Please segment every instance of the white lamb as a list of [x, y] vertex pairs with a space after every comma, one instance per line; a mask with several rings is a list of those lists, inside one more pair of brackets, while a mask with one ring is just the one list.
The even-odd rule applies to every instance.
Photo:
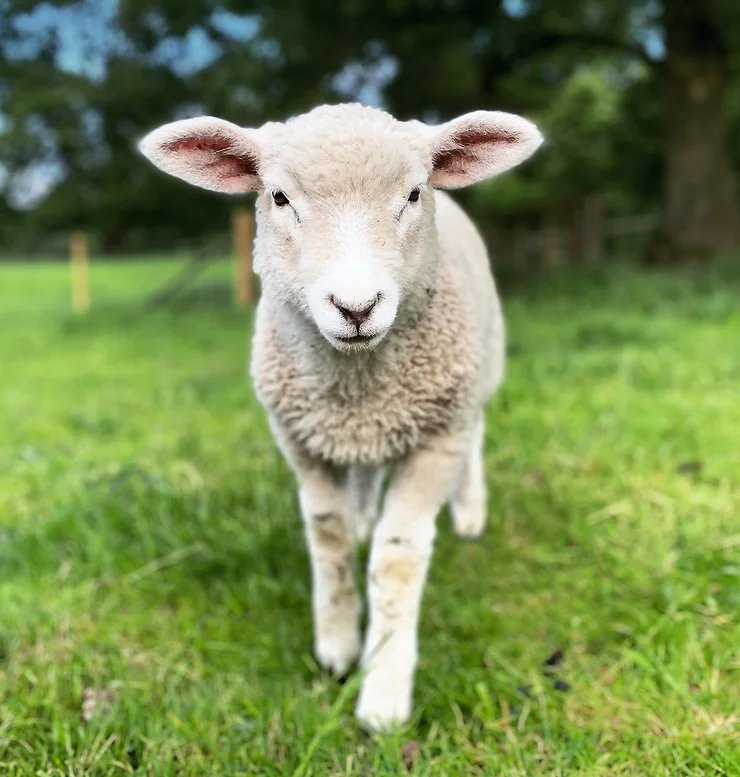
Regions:
[[466, 214], [440, 189], [460, 187], [493, 176], [527, 159], [543, 141], [535, 125], [517, 116], [499, 112], [472, 112], [440, 126], [398, 121], [383, 111], [352, 104], [321, 107], [289, 121], [249, 130], [210, 116], [160, 126], [141, 141], [140, 150], [163, 170], [196, 185], [223, 193], [258, 191], [255, 269], [263, 279], [252, 352], [252, 377], [279, 446], [296, 474], [312, 566], [315, 651], [321, 665], [342, 676], [361, 654], [360, 601], [353, 577], [354, 542], [368, 534], [376, 516], [386, 466], [395, 468], [373, 536], [369, 567], [369, 627], [363, 650], [364, 679], [357, 707], [358, 719], [374, 730], [407, 721], [411, 708], [420, 603], [433, 545], [436, 515], [449, 501], [457, 534], [476, 538], [485, 527], [486, 499], [482, 455], [485, 405], [502, 379], [504, 359], [503, 319], [484, 244]]

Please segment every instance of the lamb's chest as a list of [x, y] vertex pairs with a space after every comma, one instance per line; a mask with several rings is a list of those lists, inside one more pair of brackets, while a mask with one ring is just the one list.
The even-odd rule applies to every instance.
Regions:
[[424, 437], [446, 428], [464, 406], [468, 375], [461, 364], [440, 365], [418, 355], [403, 362], [403, 369], [390, 370], [385, 365], [370, 360], [353, 368], [345, 364], [341, 370], [326, 368], [322, 370], [301, 369], [299, 364], [288, 359], [269, 365], [258, 357], [253, 367], [255, 388], [261, 400], [293, 439], [313, 455], [340, 465], [360, 463], [368, 465], [385, 464], [403, 457], [419, 444]]

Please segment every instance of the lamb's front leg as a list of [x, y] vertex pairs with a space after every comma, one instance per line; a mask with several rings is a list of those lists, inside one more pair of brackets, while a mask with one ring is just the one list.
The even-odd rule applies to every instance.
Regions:
[[300, 501], [312, 567], [314, 634], [314, 650], [319, 663], [325, 668], [340, 676], [344, 675], [360, 654], [360, 633], [359, 628], [360, 602], [353, 575], [354, 533], [348, 520], [345, 490], [330, 475], [313, 472], [301, 477]]
[[361, 646], [359, 622], [361, 608], [353, 572], [354, 548], [354, 533], [348, 514], [349, 507], [345, 489], [343, 473], [307, 456], [284, 435], [279, 427], [273, 423], [273, 430], [283, 452], [293, 469], [299, 482], [299, 497], [311, 562], [313, 591], [314, 645], [315, 654], [322, 667], [343, 676], [359, 656]]
[[369, 570], [370, 623], [365, 645], [363, 661], [368, 671], [361, 690], [356, 716], [372, 729], [383, 729], [395, 723], [406, 722], [411, 710], [413, 679], [417, 658], [417, 629], [421, 600], [434, 540], [436, 515], [455, 490], [470, 444], [470, 429], [438, 439], [413, 455], [398, 469], [387, 496], [381, 520], [374, 531]]

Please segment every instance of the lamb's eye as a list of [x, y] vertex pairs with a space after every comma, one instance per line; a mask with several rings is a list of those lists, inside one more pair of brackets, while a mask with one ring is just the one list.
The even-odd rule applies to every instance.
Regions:
[[407, 198], [409, 202], [414, 203], [418, 201], [420, 197], [420, 187], [416, 187], [412, 189]]
[[285, 194], [280, 190], [273, 190], [272, 195], [273, 199], [276, 205], [281, 207], [289, 204], [289, 200]]

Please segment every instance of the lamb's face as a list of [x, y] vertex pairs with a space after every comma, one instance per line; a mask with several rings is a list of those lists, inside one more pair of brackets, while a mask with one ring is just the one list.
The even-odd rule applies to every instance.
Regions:
[[164, 170], [204, 188], [231, 193], [258, 190], [255, 264], [268, 294], [308, 316], [330, 344], [339, 350], [369, 349], [377, 345], [390, 330], [406, 298], [436, 259], [433, 187], [456, 188], [493, 175], [524, 161], [541, 143], [541, 136], [532, 123], [511, 114], [478, 111], [435, 128], [416, 122], [399, 122], [384, 112], [356, 105], [324, 106], [289, 122], [267, 124], [253, 131], [210, 117], [180, 121], [157, 129], [141, 141], [139, 148]]
[[258, 198], [257, 268], [270, 290], [308, 315], [328, 342], [339, 350], [369, 349], [378, 344], [390, 329], [409, 290], [434, 258], [434, 196], [429, 180], [432, 169], [431, 151], [418, 126], [403, 124], [378, 111], [338, 125], [335, 114], [317, 118], [316, 112], [286, 125], [261, 130], [270, 136], [270, 150], [264, 154], [260, 174], [266, 190]]

